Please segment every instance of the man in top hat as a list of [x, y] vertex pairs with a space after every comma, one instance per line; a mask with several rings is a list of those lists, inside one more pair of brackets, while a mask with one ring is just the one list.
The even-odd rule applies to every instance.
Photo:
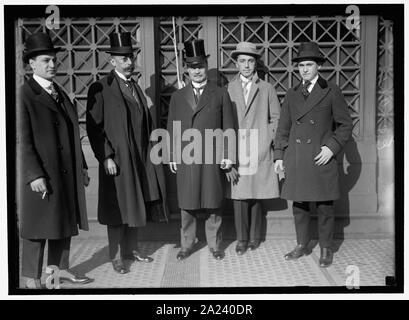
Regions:
[[334, 200], [340, 197], [338, 177], [338, 164], [335, 156], [343, 147], [350, 138], [352, 130], [352, 121], [348, 111], [348, 106], [338, 86], [325, 80], [319, 75], [319, 71], [325, 59], [321, 54], [317, 43], [311, 42], [301, 43], [298, 49], [298, 54], [293, 60], [297, 65], [302, 81], [294, 87], [288, 90], [284, 100], [276, 137], [274, 155], [276, 172], [285, 170], [285, 177], [281, 197], [288, 200], [293, 200], [293, 211], [297, 240], [297, 245], [294, 250], [285, 255], [285, 260], [293, 260], [311, 252], [307, 245], [310, 239], [309, 229], [310, 213], [310, 205], [315, 203], [318, 216], [318, 228], [320, 251], [319, 267], [327, 267], [332, 264], [333, 256], [332, 247], [334, 228]]
[[[228, 85], [228, 89], [238, 121], [238, 128], [241, 129], [238, 135], [238, 170], [239, 176], [236, 181], [231, 181], [230, 196], [233, 200], [235, 224], [237, 240], [236, 251], [239, 256], [243, 254], [248, 250], [254, 250], [260, 245], [262, 224], [262, 211], [263, 199], [277, 198], [279, 194], [277, 175], [274, 170], [273, 151], [273, 144], [280, 114], [280, 106], [274, 86], [259, 78], [256, 70], [257, 62], [260, 56], [255, 44], [248, 42], [240, 42], [230, 56], [235, 62], [239, 72]], [[251, 129], [257, 130], [258, 135], [257, 144], [257, 163], [254, 169], [249, 166], [255, 166], [249, 162], [247, 154], [252, 151], [247, 146]]]
[[[225, 178], [223, 170], [230, 169], [235, 156], [235, 147], [228, 148], [227, 144], [223, 146], [206, 146], [205, 139], [205, 129], [223, 131], [234, 128], [234, 121], [231, 103], [226, 89], [219, 87], [207, 79], [208, 66], [203, 39], [185, 42], [185, 61], [190, 81], [188, 85], [174, 93], [171, 98], [168, 119], [168, 131], [172, 137], [171, 141], [181, 140], [180, 136], [174, 135], [174, 126], [180, 126], [183, 137], [189, 128], [200, 133], [202, 145], [195, 145], [202, 151], [199, 160], [192, 163], [185, 157], [178, 159], [177, 151], [171, 147], [170, 170], [177, 175], [177, 185], [178, 203], [181, 210], [181, 249], [177, 255], [177, 260], [184, 260], [192, 253], [196, 240], [197, 213], [204, 212], [209, 216], [205, 223], [205, 231], [208, 246], [215, 259], [220, 260], [224, 258], [224, 253], [221, 247], [222, 236], [221, 227], [222, 222], [221, 209], [223, 203]], [[187, 145], [198, 143], [198, 138], [192, 142], [183, 140], [180, 145], [183, 151]], [[216, 156], [218, 147], [224, 148], [220, 160]], [[213, 155], [212, 161], [204, 161], [206, 156]], [[194, 148], [195, 154], [198, 148]]]
[[111, 33], [110, 38], [110, 47], [107, 51], [110, 55], [109, 60], [114, 68], [107, 76], [92, 84], [88, 92], [87, 111], [87, 132], [92, 149], [99, 163], [98, 219], [101, 224], [107, 225], [110, 257], [115, 271], [121, 274], [129, 273], [129, 268], [124, 264], [124, 259], [128, 259], [148, 263], [154, 260], [139, 251], [137, 244], [137, 228], [146, 225], [147, 213], [155, 207], [162, 209], [163, 217], [167, 221], [166, 193], [163, 167], [154, 165], [150, 160], [150, 153], [151, 147], [150, 134], [154, 126], [144, 95], [141, 89], [132, 77], [136, 57], [132, 45], [130, 32], [123, 33]]
[[23, 240], [22, 275], [27, 278], [25, 288], [42, 288], [41, 277], [45, 244], [48, 240], [48, 265], [58, 266], [60, 280], [78, 284], [88, 283], [94, 280], [84, 276], [76, 275], [68, 269], [71, 237], [78, 234], [78, 228], [88, 231], [84, 186], [89, 184], [87, 168], [81, 147], [77, 112], [66, 94], [53, 80], [56, 75], [57, 68], [56, 53], [61, 49], [54, 47], [50, 37], [44, 33], [34, 33], [26, 40], [23, 61], [30, 65], [34, 75], [22, 86], [17, 118], [18, 120], [17, 135], [18, 183], [19, 188], [17, 203], [20, 220], [20, 233]]

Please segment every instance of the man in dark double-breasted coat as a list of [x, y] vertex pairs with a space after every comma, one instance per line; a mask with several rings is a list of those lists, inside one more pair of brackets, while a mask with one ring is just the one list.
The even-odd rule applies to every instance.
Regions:
[[68, 269], [71, 237], [78, 234], [78, 227], [83, 230], [88, 230], [84, 186], [88, 184], [87, 166], [81, 148], [77, 112], [66, 94], [53, 80], [56, 74], [56, 53], [61, 49], [54, 47], [49, 36], [44, 33], [35, 33], [27, 39], [23, 56], [24, 62], [29, 64], [33, 71], [33, 75], [21, 88], [20, 103], [17, 114], [18, 123], [17, 130], [18, 191], [17, 198], [17, 208], [20, 220], [20, 234], [23, 239], [22, 276], [27, 277], [26, 288], [41, 288], [41, 277], [45, 244], [48, 240], [48, 265], [58, 266], [60, 280], [78, 284], [88, 283], [93, 280], [85, 276], [75, 275]]
[[110, 55], [110, 63], [115, 67], [107, 76], [91, 85], [88, 93], [87, 110], [87, 132], [92, 149], [99, 163], [98, 219], [101, 224], [107, 225], [110, 255], [114, 270], [121, 274], [129, 272], [123, 260], [128, 258], [141, 262], [152, 262], [152, 258], [141, 253], [137, 246], [137, 227], [146, 226], [147, 212], [155, 206], [163, 213], [163, 220], [167, 220], [167, 213], [165, 180], [162, 166], [153, 164], [150, 159], [150, 151], [152, 146], [150, 140], [150, 134], [154, 126], [145, 98], [141, 89], [131, 76], [134, 70], [135, 57], [129, 32], [123, 33], [112, 33], [110, 37], [111, 47], [107, 51]]
[[[196, 215], [203, 210], [209, 215], [205, 225], [207, 244], [215, 259], [224, 259], [224, 253], [221, 249], [221, 225], [222, 221], [221, 212], [224, 197], [225, 171], [230, 169], [235, 157], [235, 141], [229, 147], [227, 142], [224, 146], [216, 143], [212, 145], [206, 145], [206, 130], [226, 132], [229, 128], [234, 135], [234, 120], [230, 98], [226, 90], [207, 80], [207, 56], [204, 49], [204, 43], [202, 39], [185, 42], [186, 56], [185, 60], [190, 80], [190, 84], [172, 94], [168, 118], [168, 130], [172, 138], [171, 141], [180, 141], [182, 154], [178, 155], [176, 149], [172, 149], [170, 163], [171, 171], [177, 175], [177, 186], [178, 204], [181, 209], [181, 249], [177, 255], [177, 260], [183, 260], [191, 254], [196, 240]], [[198, 161], [190, 161], [187, 151], [192, 144], [196, 145], [195, 151]], [[183, 137], [190, 134], [194, 137], [188, 141]], [[218, 150], [222, 150], [217, 159]], [[174, 127], [179, 126], [179, 131]], [[206, 156], [211, 159], [206, 160]]]
[[323, 79], [318, 72], [325, 60], [320, 53], [318, 45], [314, 42], [307, 42], [300, 45], [297, 57], [293, 59], [297, 64], [302, 81], [287, 92], [284, 100], [276, 136], [274, 155], [276, 173], [284, 169], [285, 177], [281, 197], [293, 201], [293, 210], [297, 239], [297, 248], [284, 256], [288, 260], [296, 259], [309, 252], [308, 243], [310, 239], [309, 234], [310, 204], [315, 202], [318, 215], [318, 224], [319, 242], [321, 250], [320, 257], [320, 267], [327, 267], [332, 264], [333, 257], [332, 246], [334, 227], [334, 200], [340, 197], [338, 174], [338, 165], [335, 156], [343, 147], [350, 138], [352, 130], [352, 122], [346, 102], [339, 87], [334, 84]]

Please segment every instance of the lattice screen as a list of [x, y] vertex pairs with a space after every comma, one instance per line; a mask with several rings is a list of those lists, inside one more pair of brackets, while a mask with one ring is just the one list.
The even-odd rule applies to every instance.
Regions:
[[178, 88], [177, 79], [176, 58], [174, 44], [175, 40], [177, 47], [179, 68], [181, 73], [183, 72], [183, 42], [199, 38], [203, 38], [203, 27], [202, 20], [198, 17], [175, 17], [174, 23], [175, 27], [175, 32], [174, 34], [172, 17], [160, 17], [159, 22], [159, 58], [160, 78], [159, 85], [161, 109], [161, 122], [162, 126], [166, 126], [166, 123], [170, 100], [171, 95]]
[[350, 112], [354, 123], [354, 135], [359, 136], [362, 129], [359, 121], [362, 116], [362, 111], [360, 107], [360, 87], [361, 39], [360, 29], [349, 29], [346, 24], [345, 17], [296, 17], [288, 16], [284, 17], [219, 17], [219, 45], [220, 55], [219, 70], [230, 79], [236, 72], [235, 66], [229, 55], [239, 41], [247, 41], [255, 43], [263, 54], [261, 59], [263, 64], [259, 66], [259, 74], [274, 85], [281, 100], [287, 90], [299, 81], [299, 76], [295, 64], [290, 61], [296, 54], [299, 43], [306, 41], [314, 41], [319, 43], [322, 54], [327, 58], [327, 62], [323, 65], [320, 71], [323, 77], [338, 84], [341, 88], [350, 108]]
[[[86, 98], [89, 86], [95, 81], [106, 74], [112, 69], [108, 60], [108, 54], [103, 51], [109, 47], [109, 34], [114, 31], [131, 32], [134, 46], [136, 47], [137, 60], [136, 65], [135, 76], [138, 80], [140, 76], [140, 59], [141, 55], [140, 40], [140, 18], [134, 17], [106, 17], [104, 18], [70, 18], [62, 19], [59, 30], [48, 30], [45, 25], [45, 19], [19, 19], [18, 24], [18, 50], [22, 51], [24, 42], [29, 35], [36, 32], [48, 32], [52, 38], [55, 45], [63, 48], [64, 50], [57, 54], [58, 66], [57, 76], [54, 81], [61, 85], [74, 103], [77, 109], [80, 121], [82, 136], [86, 135], [84, 128], [86, 102]], [[26, 78], [30, 76], [31, 72], [29, 66], [24, 66], [20, 59], [17, 68]]]
[[394, 138], [394, 97], [393, 77], [394, 73], [393, 58], [393, 25], [392, 21], [380, 18], [378, 34], [378, 58], [377, 91], [377, 138], [378, 148], [380, 149], [391, 144]]

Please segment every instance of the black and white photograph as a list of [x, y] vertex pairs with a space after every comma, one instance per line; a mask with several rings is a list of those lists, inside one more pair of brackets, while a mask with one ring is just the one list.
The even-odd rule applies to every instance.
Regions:
[[[4, 207], [7, 200], [7, 217], [3, 213], [5, 250], [7, 250], [5, 295], [192, 294], [265, 294], [292, 293], [312, 295], [316, 293], [403, 293], [404, 196], [403, 167], [404, 4], [320, 3], [271, 4], [243, 3], [142, 4], [130, 1], [116, 4], [95, 2], [76, 4], [57, 0], [55, 4], [4, 4], [4, 112], [5, 144]], [[229, 312], [252, 312], [244, 306], [231, 308]], [[166, 306], [156, 311], [166, 314]]]

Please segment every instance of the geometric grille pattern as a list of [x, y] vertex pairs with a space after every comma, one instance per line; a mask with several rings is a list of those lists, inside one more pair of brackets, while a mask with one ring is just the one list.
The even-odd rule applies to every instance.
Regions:
[[360, 29], [347, 28], [346, 18], [341, 16], [329, 17], [295, 17], [291, 16], [279, 17], [259, 16], [261, 17], [219, 17], [218, 21], [219, 39], [219, 71], [229, 79], [237, 72], [234, 62], [231, 58], [231, 53], [235, 48], [237, 43], [241, 41], [254, 42], [262, 54], [262, 62], [258, 67], [258, 72], [261, 77], [275, 86], [280, 100], [284, 97], [286, 91], [300, 80], [296, 65], [291, 60], [296, 55], [298, 45], [305, 41], [314, 41], [319, 44], [321, 53], [326, 57], [326, 61], [320, 70], [321, 75], [326, 79], [339, 85], [347, 101], [354, 126], [354, 137], [359, 136], [362, 131], [360, 120], [362, 116], [362, 111], [360, 105], [360, 73], [362, 45]]
[[[183, 42], [199, 38], [203, 38], [203, 24], [200, 17], [174, 17], [175, 31], [174, 33], [172, 17], [160, 17], [159, 20], [158, 32], [159, 38], [159, 59], [160, 73], [159, 86], [161, 110], [161, 125], [166, 126], [167, 117], [171, 95], [178, 87], [177, 70], [176, 61], [178, 62], [179, 70], [183, 81], [187, 75], [182, 75], [183, 71]], [[174, 43], [177, 43], [177, 49], [178, 59], [176, 59]]]
[[391, 144], [394, 138], [394, 101], [393, 97], [394, 93], [393, 80], [393, 29], [393, 22], [389, 20], [385, 20], [380, 17], [379, 21], [378, 40], [378, 60], [377, 83], [377, 140], [378, 148], [380, 149]]
[[[91, 84], [110, 72], [112, 68], [108, 60], [109, 55], [104, 50], [110, 47], [109, 36], [110, 32], [131, 32], [133, 45], [136, 49], [137, 57], [135, 67], [135, 78], [140, 79], [140, 60], [141, 56], [140, 39], [140, 18], [133, 17], [115, 18], [106, 17], [102, 18], [89, 18], [69, 18], [61, 19], [60, 28], [49, 30], [46, 26], [44, 18], [32, 19], [18, 19], [18, 39], [17, 52], [21, 53], [24, 47], [24, 42], [30, 34], [37, 32], [47, 32], [51, 37], [55, 46], [64, 48], [57, 55], [57, 63], [58, 69], [55, 80], [64, 90], [73, 102], [77, 110], [81, 129], [81, 136], [86, 135], [84, 123], [85, 121], [86, 101], [88, 89]], [[28, 64], [25, 67], [21, 59], [17, 61], [17, 69], [21, 72], [23, 77], [28, 78], [32, 73]]]

